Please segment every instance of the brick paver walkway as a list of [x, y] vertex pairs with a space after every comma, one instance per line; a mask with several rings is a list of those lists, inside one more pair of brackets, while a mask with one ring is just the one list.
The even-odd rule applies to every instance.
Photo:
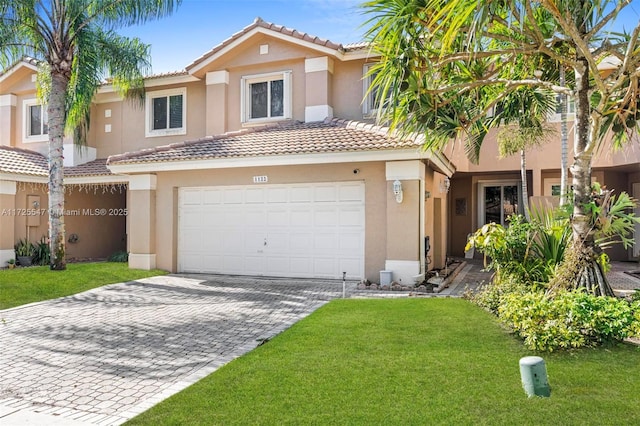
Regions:
[[267, 339], [284, 330], [328, 301], [342, 295], [342, 283], [334, 281], [267, 280], [236, 277], [166, 276], [146, 279], [131, 283], [111, 285], [66, 298], [0, 311], [0, 424], [6, 425], [23, 421], [33, 424], [119, 424], [193, 383], [233, 359], [255, 348], [262, 339]]

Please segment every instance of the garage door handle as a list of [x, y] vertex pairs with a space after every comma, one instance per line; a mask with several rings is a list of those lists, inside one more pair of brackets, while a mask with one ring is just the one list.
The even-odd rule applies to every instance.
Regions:
[[267, 240], [265, 237], [264, 242], [264, 244], [262, 245], [267, 246]]

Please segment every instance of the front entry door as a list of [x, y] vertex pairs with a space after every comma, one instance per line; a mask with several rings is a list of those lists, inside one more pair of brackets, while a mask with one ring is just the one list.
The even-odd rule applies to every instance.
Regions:
[[480, 184], [479, 191], [479, 199], [480, 203], [479, 210], [479, 226], [493, 222], [504, 226], [508, 225], [507, 219], [510, 215], [522, 213], [521, 192], [519, 183], [513, 182], [507, 183], [492, 183]]

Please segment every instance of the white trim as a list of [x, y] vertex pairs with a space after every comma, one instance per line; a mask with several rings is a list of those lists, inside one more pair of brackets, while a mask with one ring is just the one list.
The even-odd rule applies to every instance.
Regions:
[[374, 101], [372, 92], [369, 92], [369, 88], [372, 84], [373, 76], [367, 75], [371, 67], [376, 64], [371, 63], [363, 64], [362, 71], [362, 85], [363, 87], [361, 104], [362, 106], [362, 113], [363, 117], [368, 118], [374, 117], [377, 113], [377, 109], [372, 107], [372, 104]]
[[0, 180], [0, 195], [15, 195], [17, 192], [17, 186], [16, 181], [2, 180]]
[[21, 61], [14, 66], [10, 69], [5, 71], [1, 76], [0, 74], [0, 83], [7, 78], [12, 74], [17, 71], [21, 68], [24, 67], [32, 70], [36, 72], [38, 71], [38, 67], [34, 65], [24, 61]]
[[227, 53], [231, 51], [243, 43], [250, 38], [257, 34], [262, 34], [291, 43], [299, 45], [340, 59], [344, 59], [344, 54], [338, 50], [331, 48], [322, 46], [312, 42], [307, 41], [271, 30], [266, 29], [262, 27], [256, 27], [227, 45], [208, 58], [197, 64], [193, 63], [185, 67], [191, 75], [196, 73]]
[[155, 190], [157, 186], [157, 176], [153, 174], [146, 174], [142, 175], [135, 175], [129, 176], [129, 190]]
[[324, 56], [325, 57], [321, 57], [311, 58], [305, 59], [305, 73], [327, 71], [333, 74], [334, 70], [334, 63], [332, 59], [328, 57]]
[[3, 267], [7, 266], [7, 261], [10, 259], [15, 259], [15, 253], [14, 249], [0, 249], [0, 267]]
[[76, 177], [65, 177], [64, 180], [65, 185], [73, 185], [96, 184], [128, 184], [130, 176], [124, 175], [107, 175], [105, 176], [98, 176]]
[[[129, 175], [103, 175], [101, 176], [91, 176], [69, 177], [64, 177], [64, 185], [71, 185], [98, 184], [125, 184], [129, 182]], [[0, 181], [11, 181], [29, 183], [38, 183], [47, 184], [49, 179], [45, 176], [41, 176], [25, 175], [5, 173], [0, 173]]]
[[10, 173], [0, 173], [0, 180], [14, 180], [18, 182], [35, 183], [48, 183], [48, 177], [44, 176], [40, 176], [26, 175]]
[[[241, 98], [240, 107], [241, 121], [243, 125], [286, 120], [292, 117], [292, 70], [286, 70], [277, 72], [241, 76]], [[276, 80], [283, 80], [283, 116], [270, 116], [263, 118], [250, 118], [250, 113], [249, 109], [250, 101], [250, 95], [249, 85], [256, 83], [275, 81]]]
[[135, 269], [150, 270], [156, 268], [156, 254], [141, 254], [129, 253], [128, 265], [130, 269]]
[[390, 161], [386, 163], [386, 181], [403, 180], [425, 180], [425, 166], [423, 162], [419, 160], [414, 160], [412, 161]]
[[[187, 91], [186, 87], [181, 87], [179, 88], [169, 89], [147, 92], [145, 99], [145, 137], [156, 137], [180, 135], [185, 135], [187, 132]], [[153, 99], [165, 97], [167, 98], [167, 108], [169, 108], [169, 96], [182, 95], [182, 127], [178, 128], [170, 128], [153, 130], [152, 126], [153, 118]], [[167, 114], [167, 120], [171, 119]]]
[[12, 94], [6, 94], [4, 95], [0, 95], [0, 107], [10, 106], [14, 108], [17, 104], [17, 96]]
[[206, 77], [206, 85], [223, 84], [229, 84], [229, 72], [225, 70], [220, 70], [222, 71], [207, 72]]
[[[183, 84], [202, 81], [198, 78], [189, 74], [185, 75], [156, 76], [147, 77], [144, 82], [145, 89], [147, 88], [177, 84]], [[117, 93], [116, 88], [111, 84], [103, 84], [98, 90], [97, 94], [113, 93]], [[123, 98], [118, 95], [118, 99], [122, 100]]]
[[416, 261], [398, 260], [385, 260], [385, 270], [392, 271], [392, 280], [397, 282], [402, 285], [411, 286], [415, 284], [415, 277], [421, 274], [421, 262], [417, 260]]
[[107, 166], [113, 173], [120, 174], [191, 170], [215, 169], [245, 167], [295, 165], [323, 164], [357, 162], [426, 159], [435, 160], [432, 156], [418, 148], [411, 150], [399, 150], [329, 153], [267, 156], [181, 161], [155, 162], [127, 164], [111, 164]]
[[44, 133], [39, 135], [30, 135], [30, 128], [29, 124], [30, 120], [30, 108], [33, 106], [40, 106], [42, 113], [42, 123], [48, 125], [47, 110], [47, 106], [40, 103], [38, 99], [34, 98], [29, 99], [24, 99], [23, 102], [22, 127], [22, 143], [27, 143], [47, 142], [49, 139], [48, 133]]
[[305, 107], [305, 122], [316, 122], [323, 121], [327, 118], [333, 118], [333, 108], [328, 105], [317, 105], [313, 106], [309, 106]]

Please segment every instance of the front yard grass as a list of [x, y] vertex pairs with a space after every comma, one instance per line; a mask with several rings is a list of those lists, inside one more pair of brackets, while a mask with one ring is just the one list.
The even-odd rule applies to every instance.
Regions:
[[5, 309], [29, 303], [71, 295], [104, 285], [135, 280], [147, 277], [166, 274], [166, 271], [158, 270], [140, 270], [128, 269], [128, 263], [100, 262], [94, 263], [81, 263], [67, 264], [67, 271], [51, 271], [48, 266], [42, 266], [0, 270], [0, 309]]
[[534, 354], [525, 349], [520, 341], [503, 329], [490, 314], [464, 300], [442, 299], [356, 300], [334, 300], [282, 334], [130, 421], [128, 425], [301, 424], [380, 424], [531, 425], [640, 424], [638, 397], [640, 393], [640, 348], [624, 344], [603, 348], [540, 355], [545, 359], [552, 393], [550, 398], [526, 398], [520, 382], [519, 358]]

